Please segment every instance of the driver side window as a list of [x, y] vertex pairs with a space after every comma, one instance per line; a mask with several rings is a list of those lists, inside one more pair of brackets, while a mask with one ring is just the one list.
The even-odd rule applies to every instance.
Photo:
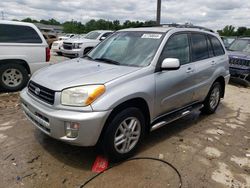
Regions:
[[168, 40], [162, 52], [160, 59], [162, 61], [166, 58], [175, 58], [179, 59], [181, 66], [190, 62], [189, 43], [188, 38], [188, 34], [177, 34], [168, 39]]

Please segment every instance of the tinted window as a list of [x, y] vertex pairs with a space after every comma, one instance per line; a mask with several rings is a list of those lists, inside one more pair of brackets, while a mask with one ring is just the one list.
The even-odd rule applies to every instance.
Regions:
[[13, 25], [5, 24], [0, 24], [0, 42], [5, 43], [42, 43], [42, 41], [37, 33], [33, 28], [26, 26]]
[[225, 54], [224, 50], [220, 42], [217, 38], [213, 36], [209, 36], [210, 39], [212, 44], [215, 56], [217, 56]]
[[193, 61], [197, 61], [205, 59], [209, 57], [207, 44], [206, 37], [205, 35], [201, 34], [191, 34], [192, 51], [192, 59]]
[[208, 47], [209, 57], [214, 57], [214, 54], [211, 42], [208, 37], [207, 39], [207, 43]]
[[166, 58], [175, 58], [179, 59], [181, 64], [184, 64], [189, 63], [189, 48], [188, 35], [186, 34], [177, 34], [170, 38], [167, 43], [162, 52], [161, 56], [160, 61], [162, 61]]

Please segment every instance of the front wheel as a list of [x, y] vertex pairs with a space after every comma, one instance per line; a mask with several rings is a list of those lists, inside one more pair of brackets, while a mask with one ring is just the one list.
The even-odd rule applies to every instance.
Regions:
[[102, 144], [103, 146], [104, 152], [111, 161], [115, 162], [123, 160], [133, 155], [141, 141], [144, 135], [145, 129], [145, 120], [143, 115], [139, 109], [135, 108], [127, 108], [122, 111], [115, 116], [110, 122], [105, 132]]
[[202, 112], [206, 114], [213, 114], [216, 110], [220, 102], [220, 101], [222, 94], [222, 88], [220, 83], [219, 82], [215, 82], [212, 86], [203, 104], [205, 106], [202, 108]]

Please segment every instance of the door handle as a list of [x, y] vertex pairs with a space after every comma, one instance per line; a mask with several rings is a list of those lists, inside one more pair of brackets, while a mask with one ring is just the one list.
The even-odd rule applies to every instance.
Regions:
[[186, 73], [190, 73], [194, 71], [194, 68], [193, 70], [190, 66], [188, 69], [187, 67]]

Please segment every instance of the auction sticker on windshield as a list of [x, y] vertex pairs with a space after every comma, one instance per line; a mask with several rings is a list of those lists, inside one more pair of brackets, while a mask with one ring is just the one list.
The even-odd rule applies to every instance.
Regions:
[[163, 34], [143, 34], [141, 38], [154, 39], [160, 39], [162, 35]]

